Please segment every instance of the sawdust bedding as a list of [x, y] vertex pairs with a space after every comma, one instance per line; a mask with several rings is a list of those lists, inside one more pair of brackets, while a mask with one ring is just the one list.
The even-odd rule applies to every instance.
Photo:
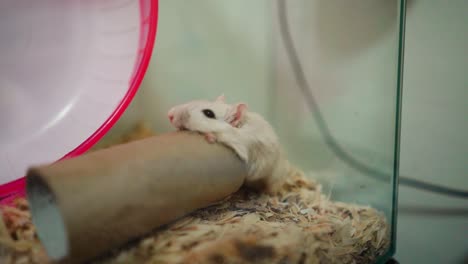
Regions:
[[[212, 206], [199, 210], [144, 238], [127, 248], [120, 250], [107, 259], [96, 261], [101, 264], [134, 263], [160, 264], [183, 263], [211, 263], [215, 264], [228, 263], [283, 263], [372, 263], [387, 250], [389, 243], [389, 227], [383, 214], [370, 207], [331, 201], [322, 194], [320, 184], [302, 175], [295, 175], [285, 181], [282, 194], [271, 196], [254, 192], [243, 188], [236, 193]], [[0, 220], [0, 263], [48, 263], [47, 257], [37, 237], [25, 199], [17, 199], [12, 206], [2, 206], [3, 223]], [[140, 124], [113, 144], [117, 144], [154, 135], [144, 124]], [[105, 144], [99, 148], [111, 146]]]

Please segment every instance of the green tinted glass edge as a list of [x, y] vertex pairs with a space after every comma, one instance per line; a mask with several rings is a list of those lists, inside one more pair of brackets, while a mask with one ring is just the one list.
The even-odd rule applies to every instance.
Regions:
[[393, 177], [393, 193], [392, 208], [391, 231], [391, 239], [390, 237], [391, 244], [387, 252], [377, 260], [377, 263], [385, 264], [395, 253], [396, 251], [397, 220], [398, 214], [398, 188], [399, 172], [400, 150], [401, 122], [402, 94], [403, 82], [404, 60], [405, 35], [406, 23], [406, 7], [407, 5], [406, 0], [400, 0], [399, 17], [399, 36], [398, 51], [397, 74], [396, 100], [395, 129]]

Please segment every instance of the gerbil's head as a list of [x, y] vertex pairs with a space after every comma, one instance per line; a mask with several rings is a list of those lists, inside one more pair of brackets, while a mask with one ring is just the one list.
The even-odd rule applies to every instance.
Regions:
[[235, 127], [240, 127], [244, 119], [247, 109], [247, 105], [243, 103], [239, 103], [231, 105], [226, 103], [224, 95], [221, 95], [213, 101], [193, 101], [171, 108], [168, 113], [168, 118], [173, 126], [180, 130], [187, 130], [203, 132], [220, 132]]

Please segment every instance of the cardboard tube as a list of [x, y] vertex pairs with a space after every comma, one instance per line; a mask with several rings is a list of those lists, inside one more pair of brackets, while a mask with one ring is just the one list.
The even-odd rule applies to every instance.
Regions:
[[180, 217], [228, 196], [238, 190], [244, 181], [246, 170], [243, 162], [230, 149], [219, 144], [208, 144], [201, 135], [186, 132], [175, 132], [128, 143], [101, 150], [49, 165], [34, 167], [28, 171], [26, 182], [27, 196], [30, 203], [33, 222], [37, 229], [38, 236], [52, 260], [60, 260], [69, 263], [79, 263], [93, 258], [122, 245]]

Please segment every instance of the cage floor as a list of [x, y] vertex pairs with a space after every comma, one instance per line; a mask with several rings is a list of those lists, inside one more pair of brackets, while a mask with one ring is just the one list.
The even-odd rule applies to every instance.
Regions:
[[[383, 214], [370, 207], [332, 201], [322, 194], [320, 183], [302, 175], [293, 175], [284, 183], [282, 195], [272, 196], [259, 193], [243, 188], [229, 197], [207, 208], [201, 209], [121, 249], [116, 249], [112, 255], [94, 262], [103, 264], [128, 263], [234, 263], [372, 263], [387, 251], [389, 244], [389, 227]], [[0, 263], [49, 263], [48, 259], [38, 240], [31, 222], [27, 201], [23, 199], [16, 201], [15, 206], [3, 207], [2, 211], [5, 225], [0, 226]], [[138, 124], [134, 129], [111, 144], [99, 146], [95, 149], [102, 148], [154, 135], [144, 124]]]

